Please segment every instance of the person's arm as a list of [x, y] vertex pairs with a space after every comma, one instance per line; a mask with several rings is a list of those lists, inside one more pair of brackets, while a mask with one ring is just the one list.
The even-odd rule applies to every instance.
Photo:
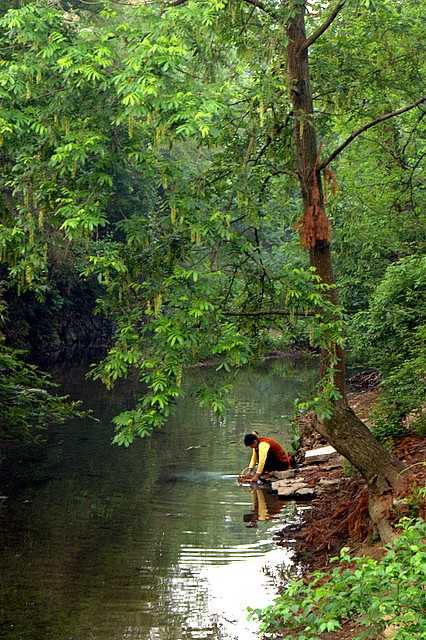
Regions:
[[252, 477], [258, 479], [263, 471], [267, 456], [268, 452], [270, 448], [270, 444], [266, 442], [260, 442], [258, 448], [258, 454], [259, 458], [258, 462], [257, 473]]
[[256, 482], [260, 476], [263, 471], [266, 460], [267, 454], [270, 447], [269, 443], [265, 442], [260, 442], [258, 448], [258, 465], [256, 474], [251, 478], [250, 482]]
[[249, 466], [250, 471], [254, 468], [258, 460], [258, 457], [256, 449], [253, 449], [253, 451], [252, 456], [250, 461]]

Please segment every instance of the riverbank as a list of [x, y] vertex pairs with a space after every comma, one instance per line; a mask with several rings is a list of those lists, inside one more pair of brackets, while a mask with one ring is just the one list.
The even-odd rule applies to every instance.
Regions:
[[[303, 520], [296, 528], [283, 530], [278, 539], [278, 545], [294, 547], [296, 561], [300, 565], [304, 580], [308, 583], [314, 571], [329, 572], [337, 564], [330, 559], [337, 557], [342, 547], [349, 547], [351, 554], [359, 556], [366, 555], [379, 559], [384, 555], [383, 543], [373, 539], [368, 520], [368, 499], [366, 483], [354, 469], [341, 457], [336, 455], [332, 464], [330, 460], [303, 468], [303, 479], [311, 486], [320, 488], [319, 494], [311, 503], [311, 509], [307, 510]], [[393, 452], [410, 470], [410, 477], [398, 498], [398, 506], [390, 515], [391, 520], [396, 522], [403, 516], [418, 516], [426, 518], [426, 507], [424, 499], [420, 499], [416, 488], [426, 485], [426, 465], [422, 464], [426, 459], [426, 438], [416, 435], [408, 434], [395, 440]], [[350, 395], [349, 402], [356, 413], [369, 425], [371, 411], [378, 397], [378, 391], [374, 389]], [[348, 622], [343, 630], [332, 632], [325, 632], [319, 636], [324, 640], [350, 640], [362, 632], [355, 624]], [[303, 449], [311, 449], [327, 444], [305, 423], [302, 430]]]

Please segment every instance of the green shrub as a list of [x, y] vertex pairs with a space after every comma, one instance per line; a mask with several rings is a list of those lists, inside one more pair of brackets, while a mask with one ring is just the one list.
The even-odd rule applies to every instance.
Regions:
[[426, 428], [426, 417], [423, 411], [426, 385], [426, 328], [425, 324], [426, 306], [426, 256], [412, 256], [400, 260], [389, 267], [383, 279], [376, 289], [371, 299], [369, 311], [359, 313], [353, 318], [350, 329], [351, 337], [351, 345], [356, 355], [368, 356], [369, 362], [379, 371], [382, 382], [382, 393], [377, 408], [375, 435], [380, 439], [399, 436], [409, 428], [423, 435]]
[[259, 620], [261, 634], [279, 635], [285, 630], [287, 638], [298, 640], [318, 639], [320, 633], [341, 629], [345, 620], [355, 620], [361, 629], [357, 639], [375, 639], [387, 628], [391, 627], [394, 640], [409, 640], [426, 637], [426, 524], [422, 519], [414, 520], [405, 519], [401, 524], [401, 532], [394, 542], [386, 546], [386, 555], [379, 561], [369, 557], [350, 557], [347, 547], [341, 550], [339, 564], [330, 573], [316, 572], [313, 579], [308, 585], [301, 579], [291, 581], [286, 590], [274, 603], [263, 610], [249, 608], [249, 617]]

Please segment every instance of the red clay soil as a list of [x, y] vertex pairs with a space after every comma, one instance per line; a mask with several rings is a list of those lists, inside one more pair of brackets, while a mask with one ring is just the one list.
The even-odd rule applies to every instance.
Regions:
[[[295, 548], [297, 561], [301, 564], [304, 579], [308, 581], [312, 572], [318, 570], [327, 571], [331, 568], [330, 559], [338, 555], [342, 547], [350, 547], [352, 555], [368, 555], [379, 558], [383, 555], [383, 544], [379, 542], [372, 543], [370, 528], [368, 522], [367, 489], [364, 481], [357, 472], [344, 463], [343, 467], [337, 467], [332, 464], [322, 463], [303, 470], [304, 479], [313, 487], [321, 480], [334, 480], [339, 482], [326, 482], [319, 497], [313, 500], [310, 509], [295, 534], [296, 539]], [[426, 517], [425, 499], [420, 500], [416, 488], [426, 485], [426, 439], [417, 435], [407, 435], [397, 439], [393, 453], [407, 466], [407, 479], [403, 489], [397, 497], [398, 507], [390, 515], [391, 520], [396, 521], [404, 515]], [[376, 390], [350, 396], [350, 403], [358, 415], [368, 423], [368, 417], [371, 408], [377, 398]], [[324, 640], [350, 640], [362, 631], [353, 623], [348, 622], [343, 630], [330, 633], [326, 632], [318, 636]], [[321, 446], [325, 444], [308, 426], [303, 429], [302, 440], [304, 449]], [[286, 545], [284, 532], [280, 544]]]

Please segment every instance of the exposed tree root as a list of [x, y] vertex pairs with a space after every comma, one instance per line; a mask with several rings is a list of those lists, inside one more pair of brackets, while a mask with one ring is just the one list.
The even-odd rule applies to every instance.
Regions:
[[369, 534], [368, 515], [368, 493], [365, 483], [359, 479], [348, 480], [342, 479], [342, 485], [333, 496], [328, 492], [312, 502], [312, 508], [307, 517], [301, 531], [300, 538], [306, 544], [300, 546], [301, 553], [305, 545], [309, 545], [310, 553], [325, 551], [337, 552], [342, 545], [342, 541], [351, 540], [362, 540]]

